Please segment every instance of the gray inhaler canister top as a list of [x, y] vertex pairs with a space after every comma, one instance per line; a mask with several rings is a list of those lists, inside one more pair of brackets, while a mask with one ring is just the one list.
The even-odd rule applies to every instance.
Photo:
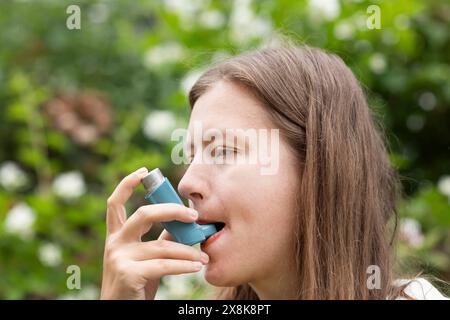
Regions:
[[[167, 178], [163, 176], [159, 168], [155, 168], [146, 175], [141, 181], [147, 193], [145, 199], [152, 204], [163, 203], [171, 203], [184, 204]], [[217, 230], [214, 224], [210, 224], [200, 225], [196, 223], [187, 223], [179, 221], [171, 221], [162, 223], [165, 229], [169, 232], [176, 242], [182, 243], [188, 245], [192, 245], [203, 242], [212, 235], [217, 232]]]

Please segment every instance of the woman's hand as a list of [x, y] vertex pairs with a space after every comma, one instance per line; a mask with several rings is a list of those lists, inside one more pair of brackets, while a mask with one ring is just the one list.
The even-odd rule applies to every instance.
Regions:
[[107, 201], [107, 231], [104, 254], [101, 299], [154, 299], [160, 280], [161, 276], [196, 272], [202, 269], [202, 264], [206, 264], [209, 259], [206, 254], [192, 247], [172, 241], [169, 233], [164, 230], [156, 241], [142, 242], [141, 238], [151, 227], [154, 222], [176, 220], [184, 222], [194, 222], [198, 217], [198, 213], [194, 210], [178, 204], [158, 204], [142, 206], [128, 219], [124, 205], [131, 195], [135, 187], [139, 185], [141, 180], [147, 173], [147, 169], [142, 168], [122, 179]]

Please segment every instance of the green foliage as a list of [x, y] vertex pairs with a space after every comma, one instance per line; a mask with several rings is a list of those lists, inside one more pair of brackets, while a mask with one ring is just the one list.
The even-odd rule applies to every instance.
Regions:
[[[450, 117], [449, 38], [450, 6], [444, 2], [419, 0], [385, 1], [329, 1], [327, 10], [320, 9], [310, 1], [285, 0], [277, 1], [234, 1], [70, 1], [12, 1], [0, 3], [0, 244], [0, 299], [40, 298], [97, 298], [100, 284], [105, 224], [105, 201], [121, 177], [141, 166], [163, 168], [173, 182], [179, 180], [182, 171], [170, 162], [171, 141], [167, 133], [172, 126], [185, 127], [189, 116], [185, 92], [198, 74], [212, 62], [220, 58], [260, 46], [277, 39], [272, 33], [277, 30], [298, 41], [330, 50], [341, 56], [364, 84], [371, 103], [383, 124], [391, 146], [391, 160], [403, 176], [406, 199], [399, 204], [400, 215], [405, 223], [399, 246], [402, 270], [413, 273], [423, 269], [444, 279], [450, 280], [450, 186], [449, 176]], [[180, 288], [164, 281], [161, 297], [202, 297], [207, 286], [196, 277], [187, 279], [187, 294], [177, 295]], [[82, 292], [69, 292], [66, 286], [66, 267], [75, 264], [82, 269]], [[81, 30], [68, 30], [66, 7], [77, 3], [81, 9]], [[366, 25], [367, 9], [373, 3], [381, 8], [381, 29], [369, 30]], [[138, 189], [129, 206], [130, 212], [142, 204], [143, 189]], [[160, 128], [148, 127], [153, 115], [165, 118]], [[200, 290], [193, 289], [199, 282]]]

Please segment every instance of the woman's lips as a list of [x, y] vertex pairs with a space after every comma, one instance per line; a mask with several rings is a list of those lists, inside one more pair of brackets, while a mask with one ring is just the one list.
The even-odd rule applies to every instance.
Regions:
[[211, 236], [205, 241], [201, 244], [201, 248], [204, 249], [205, 249], [211, 245], [214, 242], [222, 235], [226, 228], [226, 226], [219, 231]]

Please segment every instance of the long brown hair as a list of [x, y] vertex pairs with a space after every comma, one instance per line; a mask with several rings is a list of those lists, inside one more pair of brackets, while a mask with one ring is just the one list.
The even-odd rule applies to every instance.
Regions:
[[[401, 194], [398, 176], [394, 168], [390, 165], [381, 127], [368, 106], [365, 95], [352, 72], [339, 57], [315, 48], [289, 45], [275, 48], [266, 48], [243, 54], [218, 63], [203, 74], [190, 91], [189, 100], [192, 109], [199, 97], [218, 81], [229, 81], [246, 87], [260, 100], [278, 128], [282, 136], [296, 154], [300, 164], [298, 173], [301, 178], [301, 186], [297, 196], [298, 205], [297, 224], [294, 231], [296, 242], [296, 269], [298, 273], [298, 299], [384, 299], [397, 296], [400, 292], [393, 284], [392, 242], [396, 228], [389, 228], [391, 217], [396, 222], [396, 199]], [[258, 299], [257, 295], [250, 285], [245, 283], [237, 287], [222, 289], [217, 298], [234, 299]], [[367, 287], [368, 269], [371, 265], [378, 266], [381, 278], [380, 289], [371, 289]]]

